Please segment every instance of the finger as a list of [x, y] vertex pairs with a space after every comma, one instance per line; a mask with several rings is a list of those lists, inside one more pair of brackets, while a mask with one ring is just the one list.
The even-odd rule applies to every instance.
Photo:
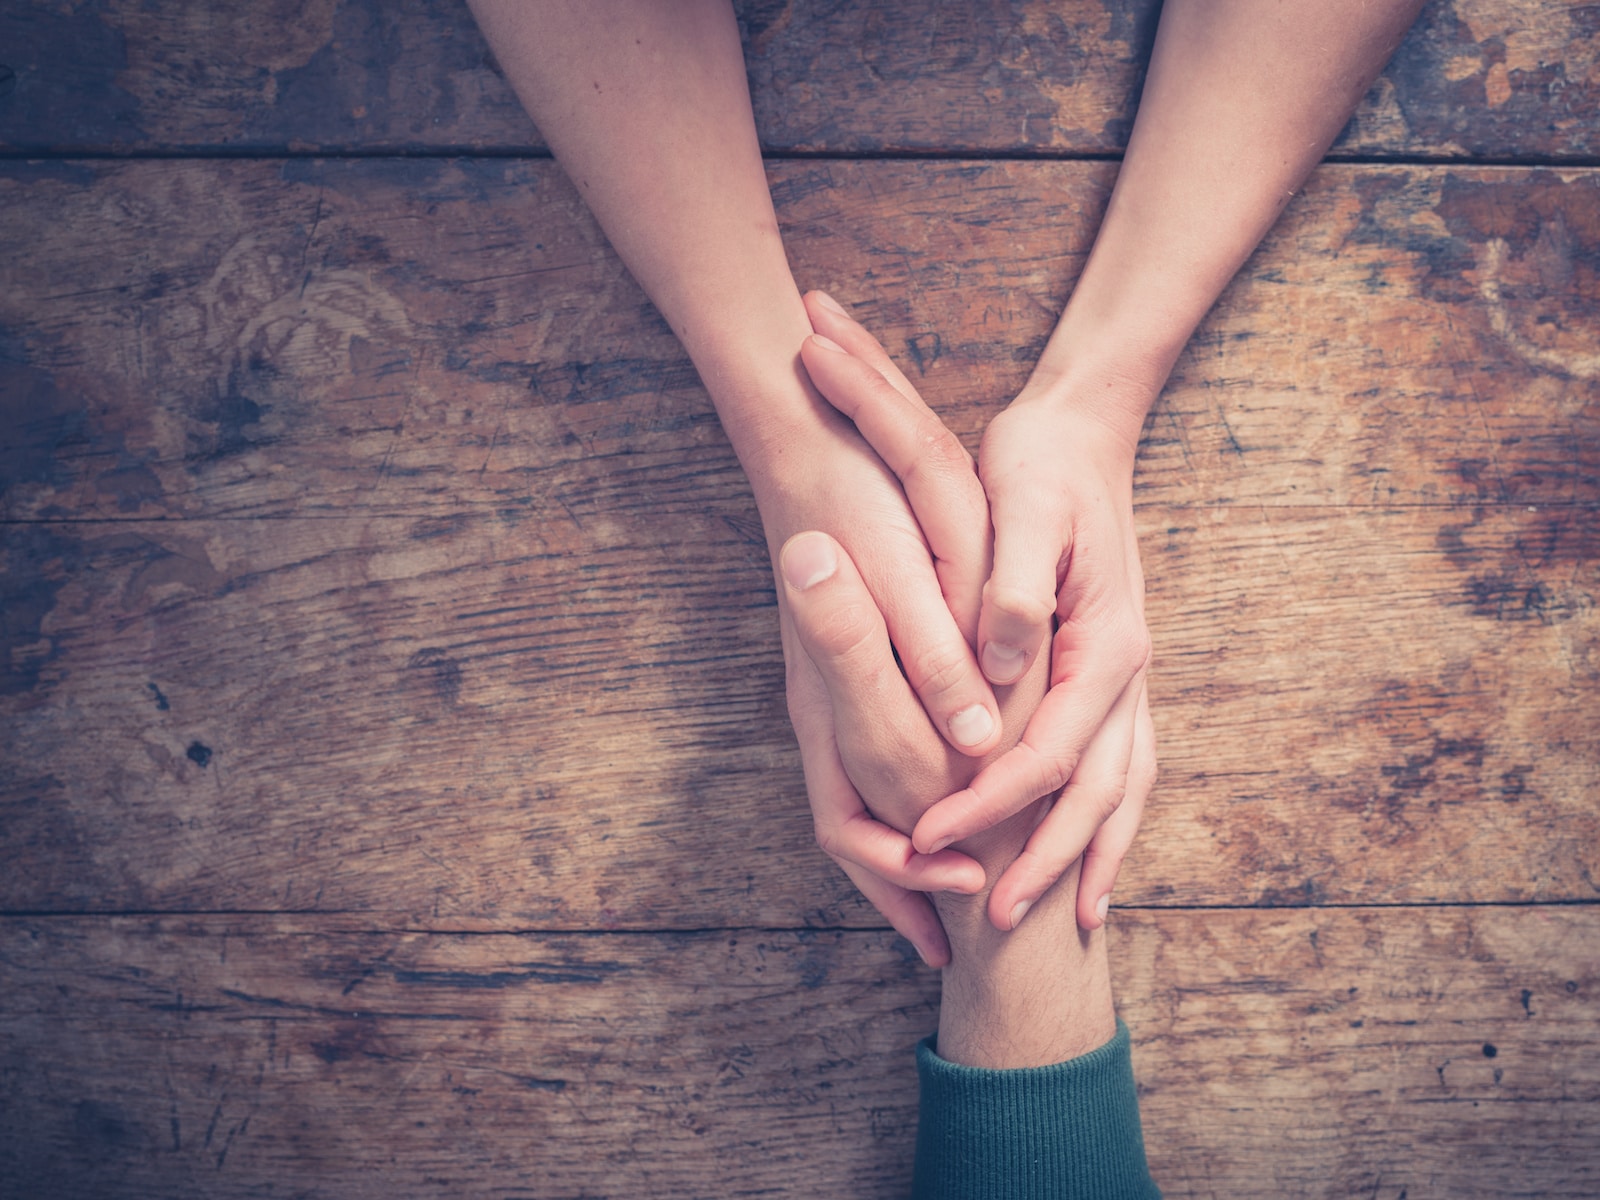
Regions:
[[819, 844], [836, 860], [850, 862], [898, 886], [921, 892], [947, 891], [968, 895], [980, 893], [986, 881], [982, 866], [974, 859], [948, 848], [933, 856], [917, 854], [906, 835], [874, 819], [863, 808], [840, 825], [832, 826], [828, 832], [818, 831]]
[[[869, 726], [882, 726], [888, 713], [904, 713], [899, 719], [914, 720], [906, 710], [884, 616], [848, 555], [829, 535], [814, 531], [795, 535], [784, 545], [779, 556], [787, 603], [803, 646], [822, 677], [833, 700], [837, 720], [857, 719]], [[995, 701], [940, 596], [929, 571], [925, 587], [903, 577], [891, 604], [892, 620], [908, 634], [899, 644], [905, 675], [941, 734], [962, 752], [976, 756], [986, 753], [998, 743], [1000, 728]]]
[[1116, 704], [1129, 693], [1129, 684], [1141, 676], [1149, 661], [1150, 644], [1148, 631], [1132, 606], [1122, 606], [1119, 616], [1085, 627], [1067, 623], [1055, 634], [1051, 687], [1027, 724], [1019, 743], [981, 771], [966, 788], [938, 802], [920, 818], [912, 836], [917, 849], [929, 853], [1000, 822], [1038, 798], [1060, 789], [1075, 775], [1081, 755]]
[[871, 447], [898, 478], [932, 552], [941, 588], [966, 637], [975, 637], [983, 583], [989, 573], [989, 507], [970, 455], [951, 431], [913, 392], [903, 393], [878, 368], [826, 338], [814, 335], [802, 345], [802, 358], [814, 385], [831, 404], [851, 419]]
[[875, 337], [849, 314], [839, 302], [825, 292], [815, 290], [806, 294], [803, 299], [814, 331], [840, 344], [848, 353], [867, 362], [881, 373], [902, 394], [921, 403], [920, 395]]
[[1039, 798], [1057, 792], [1075, 776], [1082, 751], [1105, 720], [1107, 708], [1092, 688], [1062, 684], [1052, 687], [1028, 723], [1021, 742], [986, 767], [964, 789], [942, 799], [923, 814], [912, 832], [914, 846], [929, 854], [1001, 822]]
[[983, 889], [985, 873], [978, 861], [950, 849], [935, 855], [917, 854], [908, 836], [872, 817], [846, 775], [835, 750], [831, 763], [824, 759], [808, 764], [803, 750], [802, 759], [812, 803], [816, 838], [825, 853], [837, 860], [850, 862], [900, 887], [922, 892], [949, 890], [971, 895]]
[[983, 591], [978, 633], [979, 660], [986, 677], [994, 684], [1007, 685], [1023, 677], [1035, 656], [1048, 646], [1062, 569], [1071, 547], [1050, 497], [1041, 497], [1032, 491], [1022, 496], [997, 481], [1004, 471], [985, 460], [984, 477], [994, 531], [993, 565]]
[[1124, 800], [1135, 741], [1139, 689], [1131, 685], [1093, 738], [1071, 780], [1031, 836], [1016, 860], [1005, 870], [990, 896], [988, 910], [991, 922], [1000, 930], [1014, 929], [1030, 908], [1080, 856]]
[[970, 894], [981, 890], [986, 880], [982, 866], [973, 859], [956, 851], [945, 850], [936, 855], [918, 855], [907, 836], [872, 816], [843, 766], [834, 729], [834, 715], [826, 704], [808, 705], [791, 701], [791, 716], [799, 745], [816, 838], [822, 850], [837, 861], [849, 861], [899, 886], [918, 891], [952, 890]]
[[875, 909], [889, 921], [893, 928], [910, 942], [927, 965], [937, 969], [949, 964], [952, 957], [947, 935], [932, 904], [926, 896], [888, 883], [867, 871], [848, 862], [840, 862], [840, 866]]
[[1135, 728], [1135, 739], [1129, 771], [1127, 793], [1122, 804], [1095, 836], [1085, 853], [1078, 885], [1077, 919], [1081, 929], [1092, 930], [1100, 928], [1106, 921], [1112, 892], [1122, 864], [1137, 833], [1148, 798], [1157, 777], [1154, 731], [1149, 709], [1147, 686], [1141, 685]]

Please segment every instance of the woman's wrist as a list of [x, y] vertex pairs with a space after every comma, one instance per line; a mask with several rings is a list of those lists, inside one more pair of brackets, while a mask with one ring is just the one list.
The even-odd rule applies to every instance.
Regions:
[[696, 365], [731, 444], [752, 485], [764, 517], [779, 498], [792, 491], [794, 481], [803, 470], [806, 453], [836, 434], [843, 421], [813, 388], [798, 355], [800, 344], [811, 331], [808, 323], [764, 339], [767, 344], [736, 346], [695, 356]]
[[1026, 384], [1013, 402], [1013, 407], [1039, 406], [1066, 429], [1101, 428], [1111, 438], [1106, 450], [1118, 450], [1130, 473], [1146, 416], [1164, 386], [1177, 352], [1164, 345], [1153, 346], [1110, 334], [1078, 334], [1070, 329], [1065, 316]]

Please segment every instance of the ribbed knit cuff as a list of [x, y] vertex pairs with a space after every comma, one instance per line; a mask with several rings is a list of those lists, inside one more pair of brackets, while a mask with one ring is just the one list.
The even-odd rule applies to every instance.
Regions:
[[917, 1046], [921, 1103], [912, 1200], [1159, 1200], [1160, 1194], [1147, 1171], [1127, 1028], [1119, 1019], [1113, 1039], [1097, 1049], [1058, 1065], [1011, 1070], [976, 1068], [951, 1063], [937, 1056], [932, 1036]]

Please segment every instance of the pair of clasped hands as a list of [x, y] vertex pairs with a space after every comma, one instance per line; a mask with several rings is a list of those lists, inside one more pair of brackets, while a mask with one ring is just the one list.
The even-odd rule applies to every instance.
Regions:
[[804, 300], [814, 332], [800, 347], [804, 371], [832, 410], [819, 407], [827, 442], [777, 497], [763, 496], [763, 518], [778, 550], [779, 597], [790, 715], [798, 738], [818, 842], [932, 967], [950, 963], [951, 947], [929, 893], [987, 894], [986, 911], [994, 928], [1007, 932], [1079, 858], [1076, 912], [1081, 929], [1099, 929], [1155, 776], [1154, 738], [1146, 691], [1149, 645], [1131, 499], [1134, 440], [1032, 384], [987, 427], [976, 464], [873, 338], [827, 295], [812, 291]]

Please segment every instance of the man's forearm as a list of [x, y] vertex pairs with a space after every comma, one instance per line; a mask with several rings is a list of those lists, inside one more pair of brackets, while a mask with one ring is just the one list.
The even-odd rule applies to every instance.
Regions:
[[1075, 865], [1034, 905], [1027, 920], [1010, 932], [997, 931], [985, 916], [982, 897], [941, 896], [936, 903], [952, 947], [952, 963], [944, 971], [937, 1047], [941, 1057], [962, 1065], [999, 1068], [1042, 1066], [1066, 1061], [1106, 1043], [1116, 1030], [1104, 930], [1080, 931], [1075, 914], [1078, 869]]
[[[998, 931], [986, 915], [988, 891], [970, 896], [942, 892], [934, 901], [951, 944], [952, 962], [943, 972], [937, 1053], [948, 1061], [968, 1066], [1004, 1068], [1042, 1066], [1066, 1061], [1106, 1043], [1116, 1030], [1104, 929], [1088, 932], [1079, 929], [1075, 909], [1080, 864], [1074, 864], [1028, 911], [1027, 919], [1011, 931]], [[1015, 858], [1032, 829], [1038, 809], [1032, 806], [1023, 813], [958, 846], [984, 864], [991, 884]]]
[[1090, 259], [1024, 394], [1054, 394], [1095, 413], [1136, 443], [1144, 416], [1192, 332], [1333, 141], [1415, 17], [1422, 0], [1167, 0], [1128, 151]]

